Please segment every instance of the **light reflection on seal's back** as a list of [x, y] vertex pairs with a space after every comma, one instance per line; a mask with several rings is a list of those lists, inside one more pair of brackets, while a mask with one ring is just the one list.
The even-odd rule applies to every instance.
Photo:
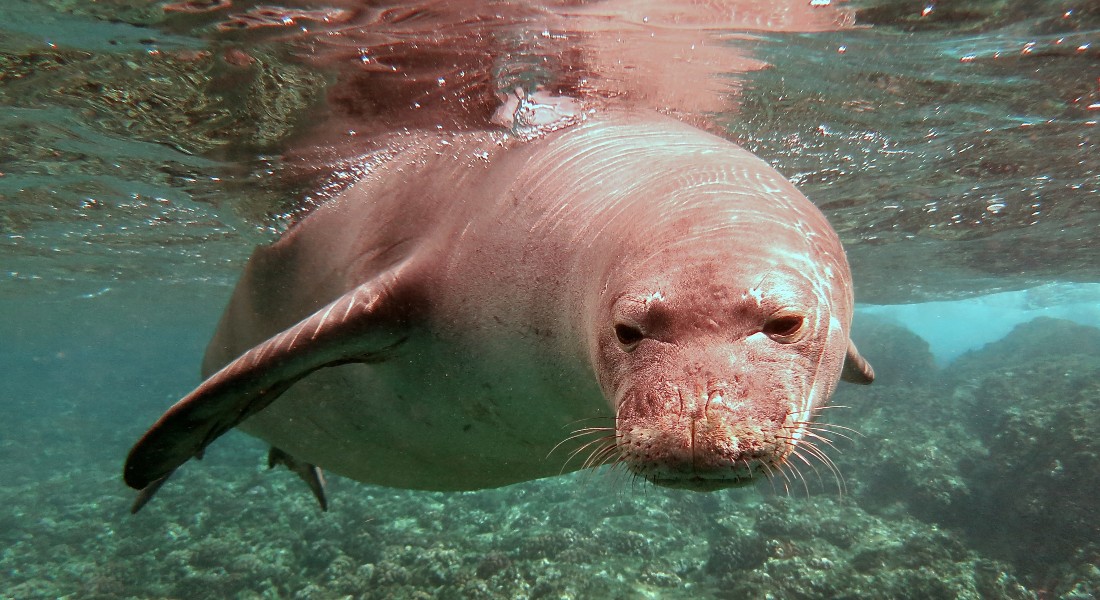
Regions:
[[[486, 63], [456, 65], [429, 60], [405, 71], [415, 87], [441, 63], [436, 92], [405, 107], [367, 101], [381, 90], [371, 72], [403, 73], [371, 49], [386, 47], [394, 61], [424, 59], [416, 38], [354, 45], [366, 70], [350, 69], [341, 58], [352, 39], [397, 36], [376, 14], [373, 29], [354, 23], [362, 14], [343, 12], [314, 59], [339, 65], [342, 76], [330, 95], [331, 117], [313, 136], [321, 150], [298, 153], [301, 164], [354, 166], [360, 177], [291, 228], [281, 240], [254, 253], [206, 354], [203, 384], [170, 409], [135, 446], [126, 462], [125, 481], [141, 491], [135, 510], [145, 503], [173, 471], [235, 426], [272, 443], [271, 461], [295, 469], [326, 506], [319, 467], [371, 483], [423, 489], [476, 489], [612, 462], [660, 485], [710, 491], [781, 472], [795, 461], [829, 460], [813, 441], [821, 438], [812, 420], [842, 377], [867, 384], [874, 374], [848, 339], [853, 305], [851, 277], [839, 240], [820, 212], [778, 173], [751, 153], [696, 126], [720, 96], [680, 85], [676, 59], [643, 53], [628, 68], [605, 60], [648, 39], [632, 33], [662, 33], [657, 48], [735, 57], [732, 46], [717, 46], [684, 11], [655, 12], [658, 22], [633, 21], [611, 3], [570, 13], [508, 5], [512, 29], [467, 16], [451, 34], [426, 38], [436, 43], [479, 32], [462, 54]], [[554, 47], [556, 28], [591, 41], [553, 77], [526, 91], [487, 66], [500, 57], [490, 51], [504, 31], [538, 31]], [[353, 107], [372, 107], [373, 121]]]

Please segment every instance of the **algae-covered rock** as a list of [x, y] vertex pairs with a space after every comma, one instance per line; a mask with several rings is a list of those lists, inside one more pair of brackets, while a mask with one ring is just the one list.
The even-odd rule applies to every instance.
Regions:
[[751, 571], [761, 566], [768, 557], [768, 540], [758, 532], [752, 522], [732, 520], [723, 524], [723, 527], [715, 529], [709, 542], [709, 554], [706, 565], [707, 574], [721, 578], [740, 571]]
[[1100, 543], [1100, 521], [1096, 518], [1100, 485], [1100, 330], [1061, 320], [1041, 318], [1022, 324], [1002, 340], [963, 355], [927, 387], [884, 385], [871, 393], [853, 423], [864, 436], [857, 439], [857, 452], [848, 452], [838, 461], [862, 506], [885, 513], [903, 511], [927, 522], [951, 527], [965, 537], [967, 544], [991, 557], [1012, 563], [1036, 585], [1067, 594], [1093, 589], [1087, 566], [1095, 563]]
[[876, 382], [869, 387], [841, 386], [834, 399], [835, 404], [852, 406], [852, 410], [827, 412], [825, 419], [852, 430], [834, 429], [838, 434], [851, 438], [851, 442], [842, 445], [835, 458], [848, 488], [868, 508], [881, 511], [900, 502], [911, 513], [930, 522], [947, 523], [945, 517], [956, 514], [955, 507], [964, 506], [970, 501], [970, 490], [960, 471], [960, 457], [982, 457], [984, 448], [967, 429], [959, 403], [937, 386], [944, 376], [935, 365], [927, 342], [907, 329], [888, 320], [868, 315], [859, 315], [853, 337], [861, 351], [876, 368]]
[[855, 438], [854, 448], [836, 459], [851, 490], [868, 509], [883, 510], [900, 503], [911, 514], [930, 522], [952, 525], [959, 519], [965, 520], [972, 497], [971, 485], [961, 471], [963, 464], [983, 458], [987, 451], [965, 422], [963, 411], [951, 395], [931, 388], [908, 388], [898, 393], [893, 390], [875, 391], [876, 404], [852, 424], [861, 435]]
[[1058, 361], [1068, 356], [1100, 357], [1100, 330], [1068, 320], [1045, 317], [1038, 317], [1019, 325], [1005, 337], [979, 349], [970, 351], [959, 357], [950, 367], [948, 374], [956, 380], [974, 379], [987, 372], [1009, 366], [1021, 366], [1047, 361]]
[[1100, 550], [1100, 524], [1097, 492], [1100, 488], [1100, 330], [1061, 320], [1041, 318], [1019, 326], [1003, 340], [961, 358], [953, 376], [963, 390], [973, 432], [988, 450], [984, 459], [964, 464], [965, 474], [976, 494], [974, 515], [965, 528], [976, 546], [1018, 564], [1027, 572], [1045, 579], [1073, 569], [1074, 557], [1084, 549]]
[[887, 519], [869, 514], [853, 504], [819, 497], [808, 502], [777, 498], [757, 509], [755, 524], [725, 520], [710, 543], [707, 573], [716, 579], [719, 598], [813, 599], [818, 598], [974, 598], [1026, 599], [1035, 597], [1016, 581], [1004, 565], [984, 560], [969, 550], [956, 535], [908, 518]]

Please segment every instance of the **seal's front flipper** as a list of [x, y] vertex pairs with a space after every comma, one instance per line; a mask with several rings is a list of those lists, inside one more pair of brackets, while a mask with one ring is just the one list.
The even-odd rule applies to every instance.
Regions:
[[314, 465], [300, 461], [282, 450], [272, 446], [269, 451], [268, 464], [269, 469], [281, 464], [299, 476], [309, 487], [319, 504], [322, 511], [327, 511], [327, 502], [325, 494], [325, 481], [322, 471]]
[[875, 377], [874, 370], [868, 361], [861, 356], [853, 341], [849, 342], [841, 376], [844, 381], [865, 385], [873, 382]]
[[409, 316], [408, 302], [399, 301], [396, 283], [398, 271], [391, 271], [349, 292], [297, 324], [251, 349], [211, 376], [196, 389], [171, 407], [131, 449], [124, 468], [124, 480], [130, 487], [144, 491], [134, 509], [140, 508], [169, 474], [189, 459], [200, 454], [213, 440], [267, 406], [297, 381], [320, 368], [356, 362], [379, 362], [404, 341], [403, 333]]

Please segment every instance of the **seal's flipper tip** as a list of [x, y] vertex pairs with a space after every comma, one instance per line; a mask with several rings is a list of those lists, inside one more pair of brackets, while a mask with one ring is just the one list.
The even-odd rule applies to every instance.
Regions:
[[124, 479], [127, 485], [143, 492], [192, 458], [202, 459], [206, 447], [250, 415], [267, 406], [297, 379], [290, 377], [285, 381], [264, 382], [254, 373], [228, 372], [211, 378], [168, 410], [132, 448], [124, 465]]
[[321, 469], [311, 464], [299, 461], [292, 456], [276, 447], [272, 446], [269, 451], [268, 464], [269, 469], [281, 464], [296, 474], [306, 483], [317, 500], [322, 511], [327, 512], [328, 507], [325, 492], [325, 480]]
[[852, 383], [866, 385], [872, 383], [875, 378], [874, 369], [867, 360], [863, 358], [853, 342], [849, 341], [847, 352], [844, 362], [841, 376], [843, 380]]
[[141, 510], [153, 497], [156, 493], [170, 477], [175, 470], [153, 481], [143, 488], [139, 490], [138, 494], [130, 508], [130, 513], [135, 514]]
[[223, 434], [266, 407], [300, 379], [321, 368], [355, 362], [380, 362], [406, 340], [385, 326], [402, 317], [396, 310], [378, 310], [390, 307], [396, 273], [392, 272], [370, 283], [359, 286], [297, 324], [249, 350], [204, 381], [201, 385], [169, 409], [131, 449], [124, 470], [124, 479], [131, 488], [143, 490], [193, 457], [201, 457], [206, 447]]

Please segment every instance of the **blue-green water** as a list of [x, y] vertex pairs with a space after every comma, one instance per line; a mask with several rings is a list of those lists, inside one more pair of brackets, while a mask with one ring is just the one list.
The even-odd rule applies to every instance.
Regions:
[[271, 35], [250, 47], [261, 66], [246, 77], [221, 58], [235, 38], [211, 33], [207, 16], [167, 19], [159, 5], [119, 2], [79, 4], [5, 1], [0, 34], [0, 288], [0, 596], [16, 598], [93, 597], [793, 598], [1095, 598], [1100, 590], [1100, 298], [1100, 161], [1094, 144], [1100, 108], [1100, 15], [1090, 2], [940, 3], [922, 22], [921, 5], [860, 3], [859, 28], [823, 33], [763, 33], [742, 44], [771, 68], [737, 75], [740, 107], [710, 118], [789, 177], [829, 215], [848, 247], [861, 305], [854, 336], [881, 376], [871, 388], [841, 388], [829, 421], [857, 430], [830, 450], [842, 480], [822, 465], [801, 465], [805, 480], [778, 478], [751, 488], [699, 494], [647, 486], [617, 473], [584, 473], [481, 492], [442, 494], [380, 488], [332, 477], [329, 513], [320, 513], [293, 474], [265, 469], [263, 443], [235, 433], [217, 442], [202, 462], [191, 462], [135, 517], [119, 473], [127, 449], [166, 407], [196, 385], [201, 354], [252, 246], [272, 239], [312, 184], [277, 177], [280, 153], [318, 101], [319, 76], [280, 49], [290, 44]]

